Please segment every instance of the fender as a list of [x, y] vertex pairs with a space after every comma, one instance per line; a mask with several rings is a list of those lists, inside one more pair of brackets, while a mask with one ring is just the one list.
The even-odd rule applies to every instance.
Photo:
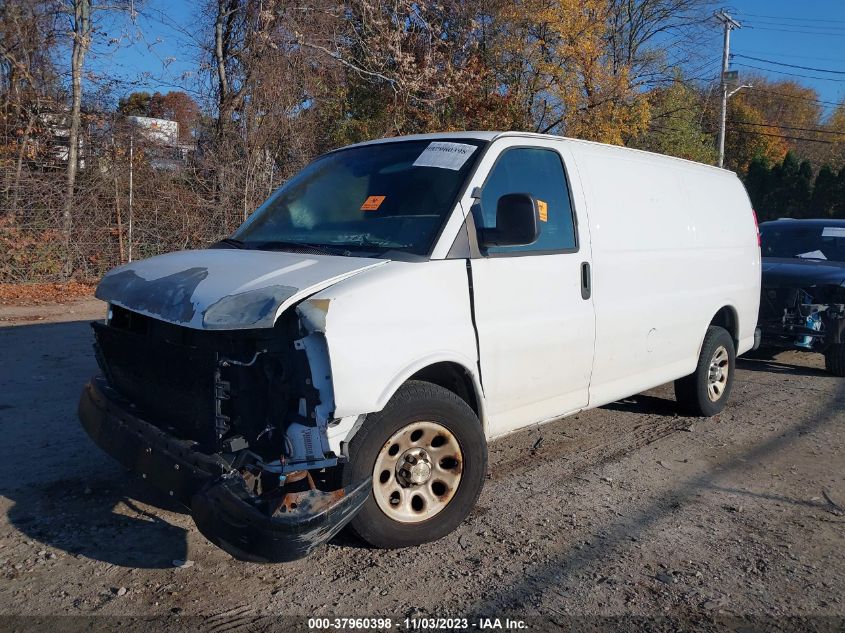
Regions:
[[355, 277], [350, 277], [301, 302], [295, 309], [305, 330], [325, 338], [334, 405], [332, 419], [348, 418], [381, 410], [399, 387], [416, 372], [434, 363], [447, 361], [458, 364], [469, 372], [480, 404], [483, 408], [483, 393], [477, 373], [477, 350], [473, 326], [465, 262], [458, 259], [421, 263], [392, 261], [371, 271], [356, 282]]
[[379, 411], [384, 408], [390, 399], [403, 384], [418, 372], [437, 363], [446, 362], [458, 365], [470, 376], [478, 405], [478, 414], [485, 436], [489, 437], [488, 430], [488, 422], [486, 414], [486, 405], [482, 386], [476, 369], [477, 365], [472, 359], [444, 353], [432, 353], [416, 360], [400, 372], [385, 388], [376, 402], [378, 406], [373, 412]]

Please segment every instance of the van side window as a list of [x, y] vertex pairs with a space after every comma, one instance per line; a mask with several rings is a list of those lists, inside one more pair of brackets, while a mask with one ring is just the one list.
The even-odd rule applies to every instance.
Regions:
[[556, 151], [540, 148], [513, 148], [505, 151], [499, 158], [483, 186], [480, 207], [476, 204], [473, 210], [477, 226], [484, 228], [495, 228], [497, 202], [502, 195], [513, 193], [528, 193], [539, 202], [544, 202], [546, 206], [546, 221], [541, 216], [539, 239], [533, 244], [525, 246], [493, 247], [488, 249], [487, 253], [507, 253], [525, 251], [556, 251], [576, 248], [576, 241], [574, 223], [567, 182], [561, 158]]

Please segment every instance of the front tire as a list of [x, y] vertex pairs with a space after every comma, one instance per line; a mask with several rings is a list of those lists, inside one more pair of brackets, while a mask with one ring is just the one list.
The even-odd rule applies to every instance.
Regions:
[[438, 539], [452, 531], [465, 519], [474, 506], [481, 491], [487, 470], [487, 444], [478, 418], [464, 400], [445, 388], [423, 381], [410, 381], [401, 387], [381, 412], [370, 414], [351, 441], [348, 449], [349, 461], [343, 468], [343, 485], [347, 486], [368, 477], [373, 477], [373, 492], [350, 523], [351, 529], [371, 545], [381, 548], [399, 548], [413, 546]]
[[676, 397], [680, 410], [687, 415], [708, 417], [718, 414], [724, 409], [731, 392], [735, 371], [736, 354], [733, 339], [726, 329], [716, 326], [710, 326], [706, 333], [695, 372], [683, 378], [676, 380], [674, 384]]
[[845, 377], [845, 343], [834, 343], [825, 351], [825, 366], [827, 371], [836, 376], [841, 377]]

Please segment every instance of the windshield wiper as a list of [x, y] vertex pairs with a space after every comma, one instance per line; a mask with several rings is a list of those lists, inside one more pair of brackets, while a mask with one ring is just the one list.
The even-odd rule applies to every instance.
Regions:
[[409, 248], [412, 245], [391, 242], [386, 240], [375, 239], [371, 238], [366, 235], [361, 235], [352, 240], [346, 242], [345, 245], [353, 248], [366, 249], [373, 249], [384, 252], [384, 251]]
[[234, 248], [243, 249], [247, 248], [246, 244], [242, 241], [234, 238], [227, 237], [220, 240], [212, 244], [209, 248], [215, 248], [230, 247]]
[[258, 250], [271, 249], [292, 249], [306, 252], [311, 251], [316, 251], [319, 253], [330, 255], [349, 256], [353, 254], [348, 250], [340, 248], [336, 248], [322, 244], [292, 241], [262, 241], [255, 244], [254, 248]]

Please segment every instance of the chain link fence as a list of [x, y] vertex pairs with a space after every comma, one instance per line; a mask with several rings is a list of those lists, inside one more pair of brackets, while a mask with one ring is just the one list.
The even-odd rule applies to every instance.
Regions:
[[107, 270], [126, 262], [176, 250], [203, 247], [232, 232], [271, 189], [272, 182], [246, 182], [236, 160], [205, 162], [195, 151], [160, 145], [138, 136], [127, 129], [117, 133], [112, 125], [105, 134], [89, 128], [82, 138], [80, 166], [71, 203], [67, 204], [67, 149], [53, 138], [21, 140], [21, 130], [2, 130], [6, 142], [0, 150], [0, 283], [56, 282], [71, 279], [96, 282]]

